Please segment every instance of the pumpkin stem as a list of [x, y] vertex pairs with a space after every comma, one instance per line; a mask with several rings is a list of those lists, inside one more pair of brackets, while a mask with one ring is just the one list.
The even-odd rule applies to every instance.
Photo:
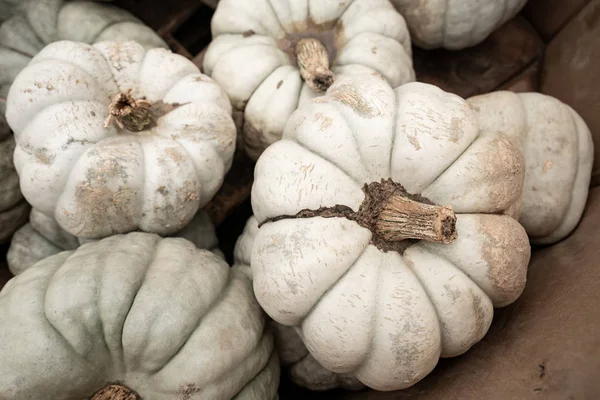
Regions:
[[300, 69], [301, 76], [312, 90], [316, 92], [324, 92], [334, 83], [335, 77], [333, 73], [329, 68], [329, 59], [326, 47], [318, 39], [310, 38], [300, 39], [295, 48], [297, 63]]
[[376, 221], [375, 227], [379, 235], [387, 241], [399, 241], [409, 239], [417, 239], [446, 244], [451, 243], [457, 238], [456, 223], [456, 217], [451, 207], [426, 204], [407, 198], [403, 193], [394, 193], [386, 200]]
[[94, 394], [89, 400], [142, 400], [141, 396], [140, 396], [132, 390], [122, 385], [118, 384], [109, 384]]
[[139, 132], [143, 130], [148, 126], [154, 122], [151, 109], [152, 102], [145, 100], [137, 100], [133, 98], [131, 88], [126, 92], [121, 92], [115, 96], [109, 106], [109, 116], [105, 122], [105, 128], [109, 126], [113, 121], [122, 129], [124, 128], [133, 132]]

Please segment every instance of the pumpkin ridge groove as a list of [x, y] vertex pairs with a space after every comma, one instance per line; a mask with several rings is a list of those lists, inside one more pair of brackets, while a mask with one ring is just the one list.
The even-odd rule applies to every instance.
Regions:
[[[284, 139], [289, 140], [296, 144], [300, 147], [305, 150], [311, 154], [316, 156], [328, 163], [337, 169], [341, 172], [347, 177], [351, 180], [356, 183], [360, 186], [362, 182], [360, 182], [350, 175], [341, 167], [336, 163], [328, 158], [326, 158], [322, 155], [314, 150], [311, 149], [302, 143], [298, 142], [295, 137], [291, 139]], [[265, 223], [269, 221], [270, 223], [270, 219], [269, 219], [258, 225], [261, 226]], [[273, 217], [276, 218], [278, 217]]]
[[[365, 246], [365, 247], [358, 255], [356, 258], [344, 273], [343, 272], [328, 289], [320, 295], [319, 295], [317, 299], [313, 304], [308, 313], [301, 318], [299, 323], [295, 326], [301, 327], [306, 319], [311, 315], [320, 303], [334, 288], [350, 271], [351, 269], [355, 267], [357, 261], [362, 257], [364, 253], [368, 248], [370, 243]], [[312, 354], [309, 352], [307, 348], [308, 354]], [[379, 281], [377, 285], [379, 287]]]
[[[269, 72], [265, 77], [252, 91], [253, 92], [249, 94], [248, 98], [244, 99], [244, 106], [240, 109], [234, 106], [232, 107], [237, 111], [244, 112], [244, 118], [245, 120], [246, 105], [251, 97], [252, 97], [258, 88], [271, 76], [276, 70], [285, 65], [277, 65], [274, 69]], [[215, 63], [215, 67], [221, 59], [223, 57], [230, 52], [236, 49], [238, 47], [234, 47], [221, 55]], [[266, 44], [253, 44], [247, 47], [253, 46], [257, 46], [274, 47], [274, 46]], [[277, 49], [282, 52], [278, 47]], [[243, 121], [242, 124], [243, 127]]]
[[181, 346], [172, 355], [169, 359], [164, 361], [159, 369], [155, 371], [152, 371], [151, 376], [155, 376], [163, 370], [169, 366], [169, 365], [181, 352], [190, 338], [198, 328], [208, 314], [216, 308], [222, 301], [225, 296], [231, 289], [232, 273], [231, 268], [229, 268], [227, 280], [221, 291], [220, 291], [218, 296], [216, 296], [214, 300], [207, 308], [206, 313], [199, 318], [194, 328], [190, 330], [189, 336], [183, 341]]
[[44, 318], [48, 324], [56, 334], [59, 340], [63, 342], [70, 351], [93, 370], [96, 370], [95, 366], [78, 352], [66, 337], [64, 337], [60, 331], [53, 323], [48, 317], [48, 314], [46, 298], [47, 298], [49, 289], [51, 288], [51, 281], [55, 278], [56, 274], [62, 267], [65, 264], [73, 257], [74, 251], [70, 251], [68, 256], [60, 262], [59, 266], [52, 272], [48, 278], [48, 283], [44, 290], [44, 302], [41, 306], [43, 311]]
[[159, 242], [157, 246], [158, 236], [155, 237], [152, 256], [148, 258], [148, 262], [145, 269], [143, 278], [140, 280], [140, 284], [136, 289], [136, 293], [133, 297], [131, 302], [126, 313], [120, 331], [121, 341], [121, 347], [123, 358], [123, 373], [126, 374], [129, 369], [126, 362], [125, 357], [125, 347], [123, 343], [123, 339], [125, 328], [133, 306], [136, 302], [136, 300], [141, 288], [145, 283], [147, 279], [147, 276], [151, 266], [155, 260], [160, 246]]
[[91, 41], [91, 43], [97, 43], [98, 39], [107, 29], [111, 28], [116, 25], [126, 23], [134, 23], [137, 21], [133, 21], [129, 19], [122, 19], [124, 20], [119, 20], [113, 21], [106, 25], [101, 28], [96, 34]]
[[[244, 383], [244, 385], [240, 388], [238, 392], [234, 394], [231, 398], [234, 399], [249, 385], [254, 381], [254, 378], [251, 378], [251, 379]], [[271, 357], [271, 353], [265, 364], [256, 375], [257, 376], [264, 371], [269, 367], [269, 362]], [[265, 329], [264, 327], [261, 333], [261, 341], [264, 336], [264, 335], [266, 328], [266, 323], [265, 325]], [[255, 352], [258, 350], [258, 346], [261, 342], [259, 340], [256, 347], [250, 352]], [[236, 365], [238, 366], [238, 367], [242, 365], [241, 363]], [[223, 376], [222, 374], [221, 377]]]

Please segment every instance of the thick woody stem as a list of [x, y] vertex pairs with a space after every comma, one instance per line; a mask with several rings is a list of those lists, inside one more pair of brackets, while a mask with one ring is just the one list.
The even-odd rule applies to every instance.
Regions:
[[113, 99], [109, 107], [109, 116], [104, 123], [107, 128], [113, 121], [122, 129], [124, 128], [132, 132], [140, 132], [153, 123], [153, 118], [151, 108], [152, 103], [146, 100], [138, 100], [134, 99], [131, 93], [131, 88], [126, 92], [117, 94]]
[[375, 225], [376, 230], [381, 237], [389, 241], [399, 241], [409, 239], [417, 239], [446, 244], [453, 242], [457, 238], [456, 223], [456, 217], [451, 207], [426, 204], [409, 199], [399, 192], [389, 197], [387, 201], [383, 206]]
[[136, 393], [130, 389], [122, 385], [116, 384], [109, 384], [93, 395], [89, 400], [142, 400], [140, 396]]
[[335, 78], [333, 73], [329, 68], [329, 59], [326, 47], [319, 40], [312, 38], [306, 38], [298, 41], [295, 50], [297, 61], [300, 71], [302, 77], [310, 88], [316, 92], [325, 92], [334, 82]]

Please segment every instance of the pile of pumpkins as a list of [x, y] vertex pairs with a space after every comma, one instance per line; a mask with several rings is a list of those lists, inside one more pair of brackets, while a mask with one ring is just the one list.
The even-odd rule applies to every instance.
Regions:
[[[203, 74], [190, 60], [169, 51], [165, 42], [134, 16], [106, 2], [35, 0], [0, 4], [0, 86], [4, 118], [0, 122], [0, 238], [11, 241], [7, 259], [14, 276], [0, 293], [0, 399], [277, 399], [281, 364], [294, 382], [312, 390], [342, 389], [391, 391], [410, 387], [432, 371], [441, 357], [457, 357], [483, 338], [491, 324], [494, 309], [514, 302], [524, 289], [532, 244], [555, 244], [576, 227], [586, 202], [593, 158], [591, 135], [583, 119], [566, 104], [539, 93], [496, 92], [464, 99], [415, 80], [410, 47], [459, 49], [476, 44], [519, 11], [525, 0], [451, 2], [398, 0], [220, 0], [211, 23], [213, 39], [204, 57]], [[253, 213], [235, 247], [235, 265], [230, 267], [219, 250], [214, 228], [203, 208], [218, 191], [240, 146], [256, 161], [251, 198]]]

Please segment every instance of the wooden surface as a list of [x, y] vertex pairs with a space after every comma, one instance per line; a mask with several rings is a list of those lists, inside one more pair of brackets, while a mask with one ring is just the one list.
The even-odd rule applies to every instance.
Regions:
[[555, 97], [568, 104], [581, 115], [591, 130], [595, 145], [594, 164], [592, 175], [592, 185], [600, 185], [600, 0], [592, 0], [587, 5], [552, 41], [546, 50], [545, 61], [541, 77], [541, 92]]
[[565, 27], [568, 23], [590, 0], [529, 0], [521, 13], [529, 20], [545, 41], [550, 41], [561, 29]]

